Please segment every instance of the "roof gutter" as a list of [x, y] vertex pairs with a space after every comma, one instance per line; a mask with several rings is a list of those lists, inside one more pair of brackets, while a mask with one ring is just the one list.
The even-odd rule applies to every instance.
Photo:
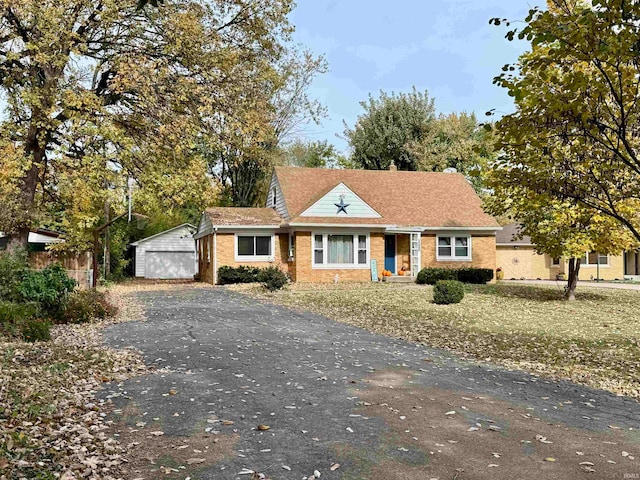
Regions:
[[407, 231], [418, 232], [441, 231], [479, 231], [494, 232], [502, 230], [503, 228], [499, 226], [477, 226], [473, 227], [469, 226], [443, 227], [404, 226], [381, 224], [351, 224], [321, 223], [305, 223], [293, 222], [291, 223], [282, 225], [282, 227], [302, 227], [325, 228], [371, 228], [384, 229], [390, 231]]

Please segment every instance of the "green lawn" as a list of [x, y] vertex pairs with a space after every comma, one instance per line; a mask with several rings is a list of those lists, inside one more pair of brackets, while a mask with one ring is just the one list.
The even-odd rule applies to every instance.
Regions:
[[558, 288], [518, 285], [468, 286], [466, 295], [461, 304], [444, 306], [432, 304], [432, 288], [427, 286], [375, 284], [355, 285], [321, 286], [296, 285], [275, 294], [267, 294], [258, 287], [238, 287], [244, 291], [276, 303], [312, 310], [336, 320], [384, 334], [447, 349], [482, 360], [486, 360], [552, 377], [568, 378], [588, 385], [635, 397], [640, 397], [640, 292], [578, 287], [576, 302], [562, 301], [562, 290]]

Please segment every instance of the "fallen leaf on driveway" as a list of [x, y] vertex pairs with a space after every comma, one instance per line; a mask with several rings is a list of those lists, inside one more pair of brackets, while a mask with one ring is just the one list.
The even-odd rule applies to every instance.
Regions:
[[264, 431], [266, 431], [270, 429], [271, 427], [267, 425], [261, 424], [257, 426], [257, 430]]
[[185, 462], [189, 465], [204, 463], [206, 460], [203, 458], [190, 458]]
[[554, 442], [547, 440], [547, 438], [541, 435], [536, 435], [535, 439], [542, 443], [548, 444], [552, 444]]
[[340, 466], [340, 464], [338, 463], [334, 463], [336, 464], [331, 465], [330, 470], [333, 471], [337, 470]]
[[160, 436], [164, 435], [164, 432], [162, 431], [152, 431], [154, 432], [150, 432], [150, 434], [156, 436]]

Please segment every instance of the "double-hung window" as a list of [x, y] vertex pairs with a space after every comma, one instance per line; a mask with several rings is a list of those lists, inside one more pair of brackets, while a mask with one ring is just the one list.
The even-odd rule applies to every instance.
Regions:
[[471, 260], [471, 238], [467, 235], [437, 235], [437, 261], [467, 261]]
[[269, 261], [273, 260], [274, 243], [274, 239], [273, 235], [260, 235], [238, 234], [235, 237], [236, 243], [235, 253], [236, 261], [242, 262], [261, 261]]
[[312, 264], [314, 268], [367, 268], [369, 261], [369, 236], [366, 234], [313, 234], [313, 241]]
[[607, 255], [600, 254], [596, 252], [587, 252], [581, 259], [581, 265], [586, 266], [594, 266], [598, 265], [603, 266], [609, 266], [609, 256]]

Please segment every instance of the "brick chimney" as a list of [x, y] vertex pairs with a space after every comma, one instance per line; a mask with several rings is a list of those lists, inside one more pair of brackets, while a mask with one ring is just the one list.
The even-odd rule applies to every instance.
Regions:
[[392, 161], [389, 167], [389, 171], [397, 171], [397, 167], [393, 161]]

